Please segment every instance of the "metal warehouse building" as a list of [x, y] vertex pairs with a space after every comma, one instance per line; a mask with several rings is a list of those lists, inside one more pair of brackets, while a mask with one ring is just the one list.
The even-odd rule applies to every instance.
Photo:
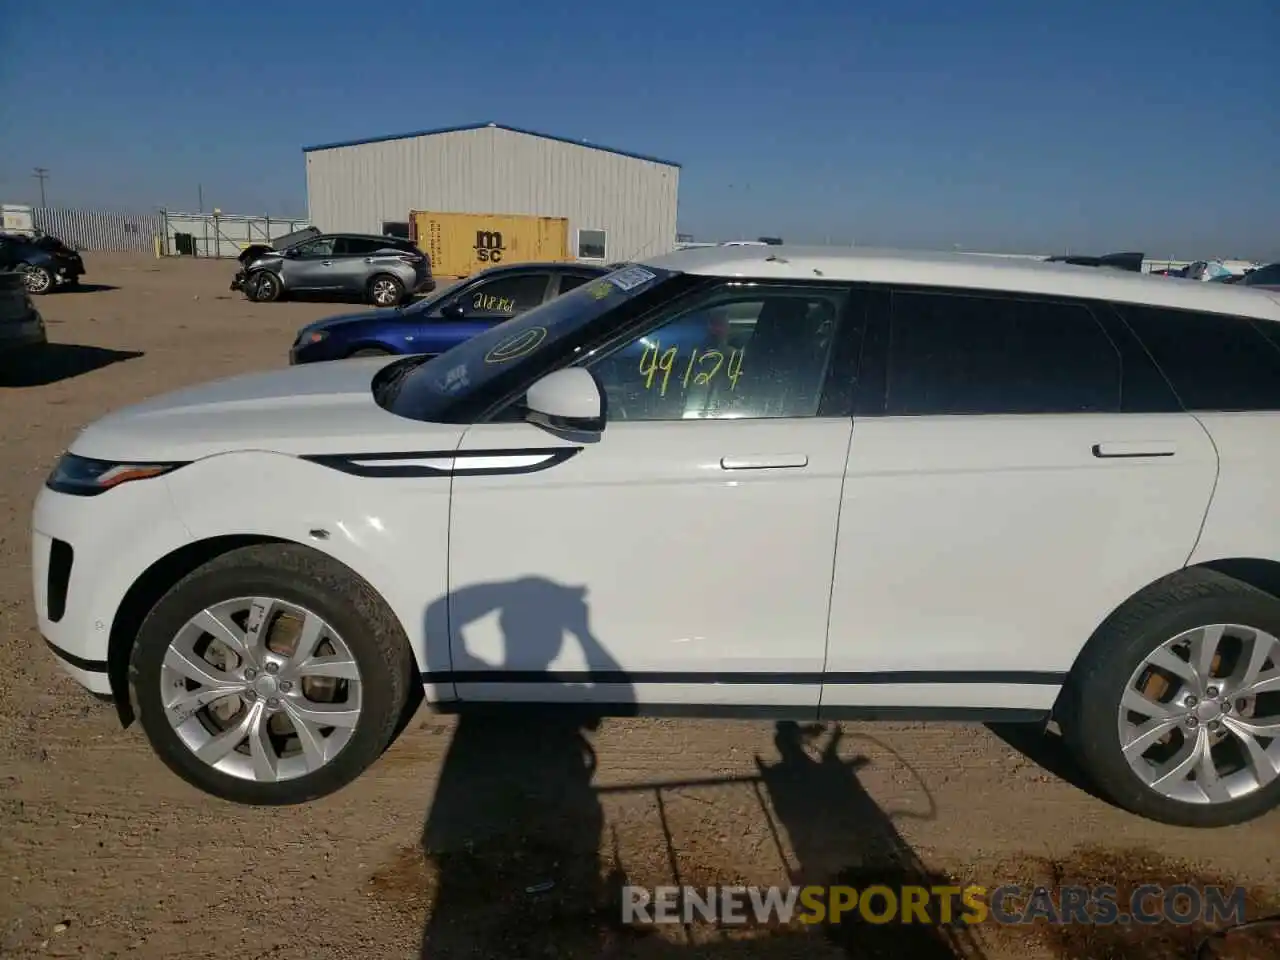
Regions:
[[310, 221], [323, 230], [407, 235], [410, 211], [525, 215], [568, 218], [570, 255], [587, 260], [618, 261], [662, 254], [675, 248], [679, 163], [491, 123], [305, 147], [307, 192]]

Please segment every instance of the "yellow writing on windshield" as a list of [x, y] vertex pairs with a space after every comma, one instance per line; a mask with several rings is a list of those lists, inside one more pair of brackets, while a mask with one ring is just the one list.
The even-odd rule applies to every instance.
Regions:
[[742, 372], [743, 350], [734, 348], [728, 350], [692, 348], [682, 361], [679, 356], [680, 347], [672, 346], [665, 349], [656, 340], [646, 344], [637, 369], [644, 379], [645, 390], [657, 390], [660, 396], [665, 397], [673, 374], [677, 375], [681, 387], [710, 385], [720, 374], [728, 382], [730, 391], [735, 390]]
[[490, 349], [485, 356], [485, 362], [491, 364], [504, 363], [524, 356], [530, 353], [540, 345], [547, 335], [547, 328], [539, 326], [535, 326], [524, 330], [505, 339]]

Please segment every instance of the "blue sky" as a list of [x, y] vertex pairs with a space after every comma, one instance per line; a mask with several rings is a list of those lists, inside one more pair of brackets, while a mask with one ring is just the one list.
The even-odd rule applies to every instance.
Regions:
[[857, 0], [845, 3], [663, 0], [620, 6], [492, 0], [488, 3], [216, 2], [208, 0], [26, 3], [5, 3], [0, 51], [0, 200], [19, 203], [39, 197], [32, 167], [47, 166], [49, 203], [133, 210], [196, 208], [199, 184], [208, 210], [282, 215], [306, 210], [302, 145], [490, 120], [680, 161], [680, 229], [708, 239], [777, 235], [796, 241], [1033, 252], [1143, 250], [1153, 257], [1280, 257], [1280, 2], [1240, 0], [1227, 4], [1077, 0], [1055, 4], [1007, 0]]

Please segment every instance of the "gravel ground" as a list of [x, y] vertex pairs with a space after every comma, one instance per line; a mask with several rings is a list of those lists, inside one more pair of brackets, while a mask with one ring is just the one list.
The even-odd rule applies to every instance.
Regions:
[[[1054, 882], [1230, 882], [1252, 887], [1251, 911], [1274, 905], [1280, 868], [1280, 814], [1240, 828], [1205, 833], [1158, 826], [1117, 811], [1082, 790], [1050, 740], [961, 725], [846, 725], [825, 754], [806, 740], [830, 744], [837, 730], [800, 731], [747, 722], [608, 721], [594, 731], [453, 720], [422, 711], [381, 761], [353, 786], [318, 803], [286, 809], [245, 809], [207, 798], [179, 781], [154, 758], [137, 727], [121, 731], [113, 710], [65, 679], [38, 637], [30, 601], [28, 527], [30, 504], [56, 457], [83, 425], [112, 408], [197, 381], [282, 365], [297, 326], [345, 308], [317, 303], [250, 304], [226, 289], [234, 264], [88, 254], [88, 287], [39, 299], [55, 345], [44, 359], [0, 382], [0, 677], [0, 884], [0, 955], [8, 957], [542, 957], [869, 957], [1170, 958], [1187, 956], [1190, 933], [1170, 927], [1045, 927], [956, 931], [917, 925], [717, 929], [705, 923], [643, 928], [621, 926], [617, 884], [849, 882]], [[1258, 944], [1238, 956], [1278, 956]]]

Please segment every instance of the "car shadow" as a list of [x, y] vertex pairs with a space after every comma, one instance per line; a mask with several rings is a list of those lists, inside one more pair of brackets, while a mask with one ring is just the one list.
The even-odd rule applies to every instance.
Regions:
[[49, 343], [31, 348], [25, 348], [10, 355], [0, 355], [0, 387], [25, 387], [42, 386], [73, 378], [113, 364], [142, 357], [144, 353], [140, 351], [124, 351], [82, 344]]
[[[780, 721], [775, 728], [776, 757], [756, 757], [756, 773], [704, 781], [596, 786], [597, 758], [592, 739], [604, 716], [639, 714], [634, 685], [591, 628], [588, 591], [534, 576], [507, 582], [479, 584], [452, 593], [430, 605], [425, 615], [429, 680], [452, 678], [461, 696], [522, 696], [543, 702], [541, 707], [474, 704], [435, 709], [459, 714], [420, 838], [427, 908], [420, 956], [436, 960], [458, 957], [685, 957], [778, 960], [800, 956], [907, 957], [923, 960], [980, 960], [984, 953], [968, 929], [935, 913], [928, 921], [873, 923], [846, 915], [840, 923], [779, 928], [762, 938], [727, 937], [712, 924], [684, 943], [672, 942], [652, 926], [624, 923], [624, 890], [630, 880], [616, 846], [606, 871], [604, 794], [752, 782], [787, 869], [787, 883], [931, 888], [955, 882], [927, 866], [900, 833], [896, 820], [936, 816], [928, 789], [922, 813], [884, 811], [859, 780], [859, 771], [873, 762], [863, 755], [847, 759], [840, 752], [848, 740], [841, 727]], [[659, 799], [658, 809], [671, 875], [656, 882], [680, 885], [678, 846]], [[503, 654], [485, 659], [467, 649], [478, 638]], [[879, 754], [895, 756], [886, 746], [866, 737]], [[518, 684], [500, 675], [503, 669], [518, 672]], [[565, 664], [581, 665], [581, 672], [565, 673]]]
[[1036, 724], [1006, 723], [989, 723], [985, 726], [995, 736], [1008, 746], [1049, 773], [1106, 804], [1112, 805], [1111, 801], [1102, 795], [1070, 753], [1062, 736], [1058, 733]]
[[109, 284], [80, 282], [74, 285], [58, 287], [54, 292], [57, 293], [90, 293], [117, 290], [118, 286]]

